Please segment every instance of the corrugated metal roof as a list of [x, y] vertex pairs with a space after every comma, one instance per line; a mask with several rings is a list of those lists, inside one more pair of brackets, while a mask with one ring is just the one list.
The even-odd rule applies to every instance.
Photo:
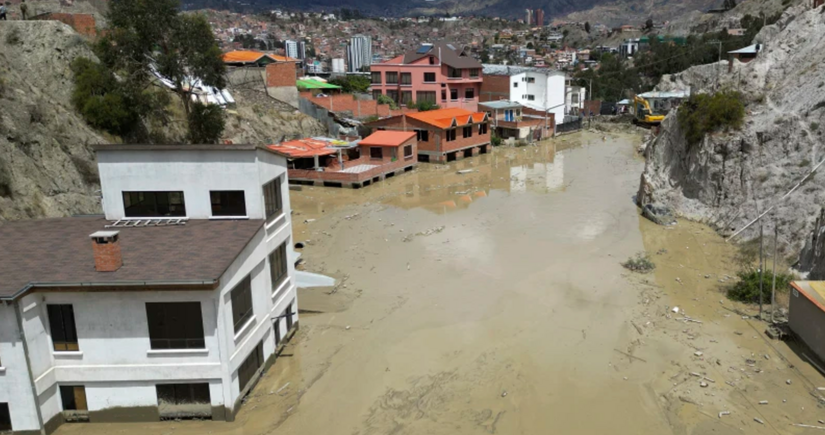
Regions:
[[342, 89], [340, 86], [334, 85], [316, 80], [310, 79], [306, 79], [304, 80], [297, 80], [296, 83], [297, 86], [306, 88], [307, 89]]
[[791, 285], [808, 299], [822, 310], [825, 311], [825, 281], [793, 281]]
[[667, 91], [669, 92], [661, 91], [651, 91], [639, 95], [639, 97], [647, 99], [655, 99], [678, 98], [689, 98], [689, 91]]
[[507, 100], [500, 100], [498, 101], [492, 101], [479, 103], [479, 106], [481, 106], [492, 109], [504, 109], [519, 108], [523, 106], [518, 103]]
[[730, 51], [727, 53], [732, 54], [757, 54], [760, 50], [761, 52], [761, 44], [755, 44], [736, 50]]
[[564, 73], [560, 71], [548, 68], [527, 67], [519, 66], [502, 65], [492, 64], [483, 64], [483, 75], [503, 75], [510, 76], [528, 72], [538, 73], [548, 75], [564, 75]]

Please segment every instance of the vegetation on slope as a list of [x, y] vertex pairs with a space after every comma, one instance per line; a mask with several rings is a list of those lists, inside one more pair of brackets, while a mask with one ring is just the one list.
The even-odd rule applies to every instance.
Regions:
[[741, 93], [734, 91], [727, 90], [711, 94], [694, 94], [680, 106], [678, 114], [678, 121], [681, 128], [689, 145], [694, 145], [702, 141], [705, 135], [712, 132], [730, 128], [739, 129], [744, 121], [745, 112]]

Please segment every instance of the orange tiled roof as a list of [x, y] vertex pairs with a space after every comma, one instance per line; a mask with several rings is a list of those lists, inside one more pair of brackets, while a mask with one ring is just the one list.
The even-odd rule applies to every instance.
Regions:
[[483, 122], [486, 118], [486, 113], [478, 112], [473, 112], [463, 109], [455, 108], [449, 109], [441, 109], [422, 112], [410, 113], [406, 115], [411, 118], [440, 128], [448, 128], [452, 126], [460, 126], [472, 123], [478, 123]]
[[328, 148], [329, 142], [309, 138], [301, 139], [284, 142], [280, 144], [267, 146], [271, 149], [286, 155], [292, 158], [302, 158], [318, 156], [324, 156], [333, 154], [338, 151]]
[[394, 131], [377, 131], [359, 142], [360, 145], [377, 146], [396, 147], [401, 145], [410, 139], [416, 136], [416, 132]]
[[273, 60], [282, 62], [287, 61], [298, 61], [295, 59], [278, 55], [246, 50], [238, 50], [222, 54], [224, 62], [233, 63], [254, 63], [266, 56]]

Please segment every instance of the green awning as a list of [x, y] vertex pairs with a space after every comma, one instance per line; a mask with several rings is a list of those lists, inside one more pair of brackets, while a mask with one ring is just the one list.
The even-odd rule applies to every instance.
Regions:
[[305, 80], [296, 80], [296, 86], [307, 89], [336, 89], [340, 90], [342, 88], [339, 86], [326, 83], [315, 80], [307, 79]]

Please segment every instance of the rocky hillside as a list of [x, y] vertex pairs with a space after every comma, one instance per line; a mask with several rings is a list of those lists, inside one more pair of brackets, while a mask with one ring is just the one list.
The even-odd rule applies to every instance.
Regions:
[[[698, 66], [672, 76], [665, 76], [659, 86], [661, 90], [693, 88], [693, 92], [711, 91], [718, 72], [721, 87], [740, 90], [746, 98], [747, 121], [741, 131], [721, 132], [707, 136], [699, 145], [688, 146], [677, 122], [677, 112], [672, 112], [662, 125], [662, 133], [650, 143], [646, 151], [647, 165], [640, 184], [639, 199], [646, 202], [658, 201], [671, 204], [682, 216], [710, 223], [725, 235], [731, 235], [771, 206], [776, 208], [763, 220], [767, 233], [772, 233], [774, 225], [779, 226], [779, 239], [786, 259], [796, 261], [802, 248], [811, 242], [814, 228], [825, 200], [825, 175], [822, 170], [807, 176], [824, 157], [823, 140], [825, 128], [825, 12], [801, 5], [787, 9], [778, 23], [763, 28], [755, 39], [765, 47], [757, 59], [747, 64], [735, 63], [732, 73], [728, 73], [728, 64]], [[758, 236], [758, 226], [753, 226], [742, 233], [738, 240], [746, 240]], [[799, 266], [809, 271], [816, 261], [803, 258]], [[803, 179], [803, 185], [785, 199], [780, 199]]]
[[[67, 25], [51, 21], [8, 21], [0, 23], [0, 221], [30, 218], [99, 213], [99, 184], [92, 144], [120, 142], [121, 138], [108, 136], [89, 127], [75, 110], [70, 101], [73, 85], [70, 63], [77, 57], [95, 58], [86, 41]], [[270, 143], [285, 137], [291, 138], [324, 134], [327, 130], [321, 123], [267, 97], [262, 90], [230, 89], [235, 95], [238, 106], [227, 112], [225, 139], [238, 143]], [[162, 131], [162, 141], [182, 141], [185, 136], [183, 110], [172, 107], [173, 120], [164, 125], [151, 125], [149, 130]]]

